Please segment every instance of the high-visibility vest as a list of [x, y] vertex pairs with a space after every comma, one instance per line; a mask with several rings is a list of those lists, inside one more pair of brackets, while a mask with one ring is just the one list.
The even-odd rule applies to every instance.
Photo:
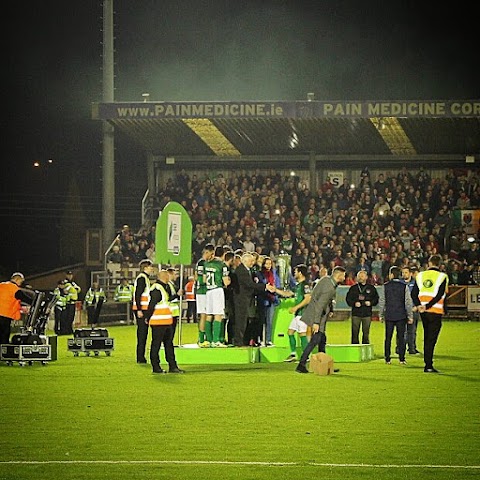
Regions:
[[133, 287], [130, 285], [125, 285], [121, 284], [117, 286], [117, 287], [114, 294], [114, 301], [121, 302], [128, 302], [132, 301], [133, 295]]
[[186, 301], [195, 301], [195, 283], [193, 280], [188, 282], [187, 283], [185, 286], [185, 297]]
[[81, 289], [79, 285], [78, 285], [74, 282], [66, 281], [65, 285], [64, 290], [67, 291], [67, 303], [71, 304], [76, 302], [78, 299], [78, 294], [80, 293]]
[[[169, 302], [170, 307], [171, 311], [173, 317], [178, 317], [180, 314], [179, 300], [178, 298], [174, 300]], [[172, 295], [176, 295], [176, 290], [175, 285], [174, 283], [170, 281], [169, 284], [170, 290], [172, 294]]]
[[444, 303], [446, 295], [448, 291], [448, 275], [435, 269], [430, 269], [418, 273], [416, 277], [416, 281], [419, 291], [418, 297], [422, 305], [426, 305], [428, 303], [438, 294], [441, 284], [446, 280], [446, 287], [445, 292], [441, 299], [426, 311], [431, 313], [444, 314]]
[[85, 303], [87, 306], [91, 306], [98, 303], [100, 298], [103, 298], [105, 302], [106, 301], [106, 297], [105, 293], [102, 288], [96, 291], [91, 288], [90, 287], [85, 296]]
[[156, 283], [152, 286], [152, 290], [155, 289], [160, 291], [162, 295], [161, 300], [155, 305], [153, 313], [149, 321], [149, 326], [162, 325], [169, 325], [173, 324], [173, 318], [170, 306], [168, 300], [168, 294], [161, 284]]
[[58, 287], [54, 289], [54, 294], [56, 298], [56, 299], [55, 307], [58, 309], [63, 310], [65, 307], [67, 303], [67, 299], [65, 295], [63, 295], [63, 293]]
[[0, 283], [0, 316], [1, 316], [15, 320], [19, 320], [21, 317], [21, 301], [15, 298], [15, 294], [19, 289], [18, 285], [10, 281]]
[[[139, 309], [143, 311], [148, 309], [149, 304], [150, 300], [150, 281], [147, 275], [142, 271], [136, 278], [134, 284], [134, 292], [132, 310], [137, 310]], [[136, 297], [135, 293], [137, 288], [137, 283], [140, 277], [144, 277], [146, 283], [145, 288], [141, 295], [141, 304], [139, 307], [136, 303]]]

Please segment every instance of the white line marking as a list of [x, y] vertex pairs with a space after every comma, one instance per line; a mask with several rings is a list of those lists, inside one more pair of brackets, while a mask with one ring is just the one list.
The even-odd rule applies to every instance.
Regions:
[[480, 465], [456, 465], [410, 464], [402, 465], [388, 464], [338, 463], [296, 462], [272, 462], [250, 461], [222, 461], [182, 460], [83, 460], [49, 460], [45, 461], [29, 460], [13, 460], [11, 461], [0, 461], [0, 465], [37, 465], [60, 464], [64, 465], [75, 464], [96, 464], [100, 465], [107, 464], [133, 465], [144, 464], [199, 465], [215, 465], [248, 466], [308, 466], [338, 468], [380, 468], [385, 469], [392, 468], [403, 469], [401, 468], [436, 469], [480, 469]]

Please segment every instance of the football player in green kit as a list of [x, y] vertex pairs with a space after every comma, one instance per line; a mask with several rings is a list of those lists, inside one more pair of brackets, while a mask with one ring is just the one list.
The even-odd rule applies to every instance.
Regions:
[[198, 345], [201, 347], [209, 347], [210, 343], [206, 341], [205, 329], [206, 319], [206, 294], [207, 288], [205, 270], [205, 263], [211, 259], [214, 255], [215, 248], [213, 244], [206, 244], [202, 252], [202, 258], [197, 263], [195, 267], [195, 279], [196, 283], [195, 288], [196, 294], [195, 298], [196, 300], [197, 314], [199, 315], [198, 326], [199, 331], [198, 336]]
[[303, 351], [308, 344], [307, 333], [307, 325], [300, 319], [304, 308], [310, 302], [310, 289], [306, 281], [307, 270], [307, 266], [303, 264], [299, 264], [294, 269], [294, 277], [297, 283], [294, 289], [294, 297], [295, 305], [289, 309], [289, 312], [295, 315], [289, 326], [288, 333], [289, 341], [291, 352], [289, 356], [285, 359], [285, 362], [292, 362], [297, 360], [295, 331], [300, 336], [301, 347]]
[[223, 336], [222, 332], [223, 328], [223, 321], [225, 314], [225, 299], [224, 288], [230, 284], [230, 279], [228, 267], [221, 258], [224, 252], [222, 247], [220, 246], [215, 249], [214, 258], [204, 263], [204, 270], [206, 282], [206, 316], [205, 329], [206, 339], [212, 347], [227, 347], [220, 340]]

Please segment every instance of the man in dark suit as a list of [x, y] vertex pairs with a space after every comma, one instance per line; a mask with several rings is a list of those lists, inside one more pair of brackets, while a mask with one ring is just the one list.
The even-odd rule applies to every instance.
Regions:
[[330, 308], [329, 306], [336, 294], [336, 287], [345, 281], [345, 268], [337, 265], [333, 270], [330, 276], [325, 276], [321, 278], [312, 290], [309, 303], [305, 309], [302, 316], [302, 321], [312, 328], [312, 335], [309, 343], [303, 352], [298, 365], [295, 371], [298, 373], [309, 373], [306, 366], [309, 356], [317, 345], [320, 351], [325, 352], [326, 340], [326, 325]]
[[236, 269], [234, 273], [235, 277], [233, 294], [235, 315], [234, 347], [240, 347], [245, 346], [245, 332], [250, 311], [255, 311], [255, 293], [264, 293], [266, 290], [272, 293], [276, 290], [275, 286], [255, 282], [252, 277], [251, 269], [255, 262], [255, 256], [248, 252], [242, 255], [241, 262]]

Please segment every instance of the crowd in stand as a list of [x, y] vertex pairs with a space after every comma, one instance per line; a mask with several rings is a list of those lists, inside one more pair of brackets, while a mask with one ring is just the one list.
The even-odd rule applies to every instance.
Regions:
[[[450, 276], [452, 284], [464, 285], [476, 283], [475, 273], [480, 259], [476, 226], [474, 235], [468, 234], [454, 222], [453, 211], [480, 208], [480, 174], [475, 170], [448, 171], [442, 178], [433, 178], [421, 167], [415, 172], [404, 168], [394, 173], [377, 173], [374, 179], [367, 167], [362, 170], [359, 184], [354, 186], [347, 178], [339, 187], [333, 185], [329, 178], [314, 192], [309, 190], [306, 183], [294, 175], [282, 177], [277, 171], [232, 172], [231, 177], [227, 178], [220, 174], [214, 178], [201, 179], [182, 170], [166, 182], [164, 190], [156, 197], [159, 211], [171, 200], [183, 205], [191, 217], [193, 226], [192, 264], [199, 259], [204, 246], [209, 243], [220, 246], [227, 246], [234, 250], [252, 251], [277, 259], [282, 252], [291, 255], [291, 265], [307, 264], [312, 282], [318, 277], [321, 268], [326, 267], [330, 271], [336, 265], [344, 266], [352, 282], [358, 270], [366, 270], [372, 284], [383, 284], [391, 265], [403, 266], [408, 265], [424, 269], [431, 254], [438, 253], [444, 258], [443, 267]], [[113, 262], [137, 265], [142, 259], [155, 257], [155, 224], [149, 230], [143, 228], [135, 235], [127, 225], [123, 228], [108, 260]]]

